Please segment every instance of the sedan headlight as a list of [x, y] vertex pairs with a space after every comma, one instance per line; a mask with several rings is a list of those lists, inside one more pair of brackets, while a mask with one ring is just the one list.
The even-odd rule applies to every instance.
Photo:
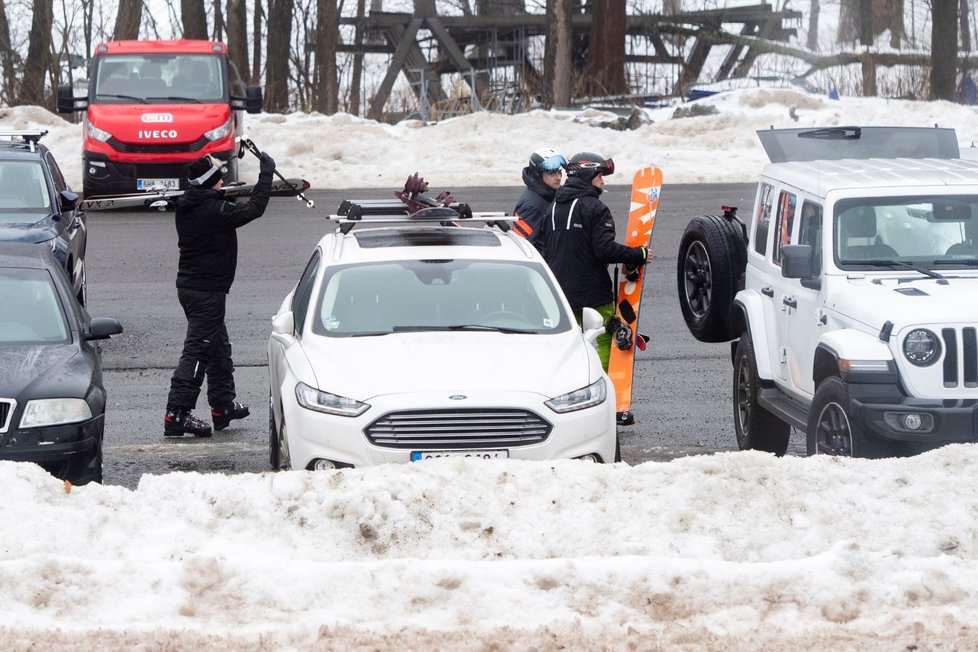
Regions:
[[588, 386], [551, 399], [545, 402], [548, 407], [558, 413], [564, 413], [583, 409], [598, 405], [604, 402], [607, 397], [607, 388], [603, 378], [599, 378], [597, 381]]
[[85, 128], [90, 136], [95, 140], [99, 142], [105, 142], [111, 138], [111, 133], [100, 128], [96, 127], [86, 120], [85, 124]]
[[300, 382], [296, 385], [295, 392], [298, 403], [304, 408], [316, 411], [340, 416], [351, 417], [359, 416], [370, 407], [369, 404], [319, 390]]
[[926, 329], [919, 328], [911, 331], [904, 340], [903, 347], [904, 354], [908, 361], [917, 366], [928, 366], [936, 361], [940, 355], [941, 351], [940, 341], [934, 333]]
[[230, 132], [233, 125], [233, 115], [222, 125], [214, 129], [208, 131], [204, 134], [207, 139], [211, 141], [217, 141], [227, 136]]
[[86, 400], [75, 398], [31, 399], [27, 404], [20, 422], [21, 429], [67, 424], [86, 421], [92, 418], [92, 412]]

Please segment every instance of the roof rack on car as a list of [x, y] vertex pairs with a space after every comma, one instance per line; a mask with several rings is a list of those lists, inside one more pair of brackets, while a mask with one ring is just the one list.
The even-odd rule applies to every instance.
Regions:
[[446, 226], [459, 226], [464, 222], [480, 222], [508, 232], [511, 228], [511, 223], [519, 218], [504, 212], [473, 212], [468, 204], [462, 203], [426, 208], [413, 212], [401, 201], [381, 200], [344, 200], [337, 210], [337, 214], [327, 216], [327, 220], [336, 223], [341, 233], [346, 234], [356, 226], [386, 224], [427, 224], [436, 223]]
[[36, 150], [36, 145], [42, 137], [49, 132], [46, 130], [0, 130], [0, 138], [6, 138], [10, 140], [19, 140], [29, 145], [32, 152]]

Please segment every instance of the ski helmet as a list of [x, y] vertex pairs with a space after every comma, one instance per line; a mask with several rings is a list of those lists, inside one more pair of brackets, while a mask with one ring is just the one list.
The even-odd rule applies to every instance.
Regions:
[[589, 181], [599, 174], [606, 175], [610, 175], [614, 173], [615, 168], [613, 160], [610, 158], [606, 159], [596, 153], [590, 152], [580, 152], [572, 156], [566, 167], [569, 176], [577, 176]]
[[552, 148], [546, 147], [537, 150], [532, 153], [529, 159], [529, 167], [538, 173], [545, 172], [556, 172], [566, 165], [566, 159]]
[[188, 175], [189, 185], [193, 187], [200, 187], [209, 188], [214, 186], [217, 182], [227, 174], [228, 169], [225, 163], [213, 156], [207, 155], [199, 158], [191, 164], [188, 169]]

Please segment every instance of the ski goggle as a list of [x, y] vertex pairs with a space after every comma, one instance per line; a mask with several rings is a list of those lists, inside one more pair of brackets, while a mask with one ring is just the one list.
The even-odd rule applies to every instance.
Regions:
[[588, 169], [593, 170], [598, 174], [607, 175], [613, 174], [615, 170], [615, 165], [613, 159], [609, 158], [602, 163], [594, 161], [584, 161], [568, 164], [568, 170], [569, 172]]
[[566, 159], [561, 155], [557, 154], [549, 157], [540, 162], [537, 167], [546, 172], [557, 172], [567, 165]]

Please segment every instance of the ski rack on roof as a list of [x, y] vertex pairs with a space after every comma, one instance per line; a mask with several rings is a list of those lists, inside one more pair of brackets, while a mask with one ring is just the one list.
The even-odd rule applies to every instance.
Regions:
[[445, 226], [463, 226], [463, 222], [474, 222], [496, 227], [503, 231], [510, 231], [512, 222], [519, 218], [504, 212], [473, 212], [466, 203], [454, 203], [447, 206], [432, 206], [411, 212], [410, 208], [403, 202], [384, 199], [377, 200], [344, 200], [337, 210], [337, 214], [327, 216], [327, 220], [336, 224], [341, 234], [348, 234], [355, 226], [422, 224], [436, 223]]
[[49, 131], [42, 129], [36, 130], [0, 130], [0, 138], [4, 138], [12, 141], [19, 140], [29, 145], [31, 152], [36, 151], [36, 145], [42, 137], [46, 136]]

